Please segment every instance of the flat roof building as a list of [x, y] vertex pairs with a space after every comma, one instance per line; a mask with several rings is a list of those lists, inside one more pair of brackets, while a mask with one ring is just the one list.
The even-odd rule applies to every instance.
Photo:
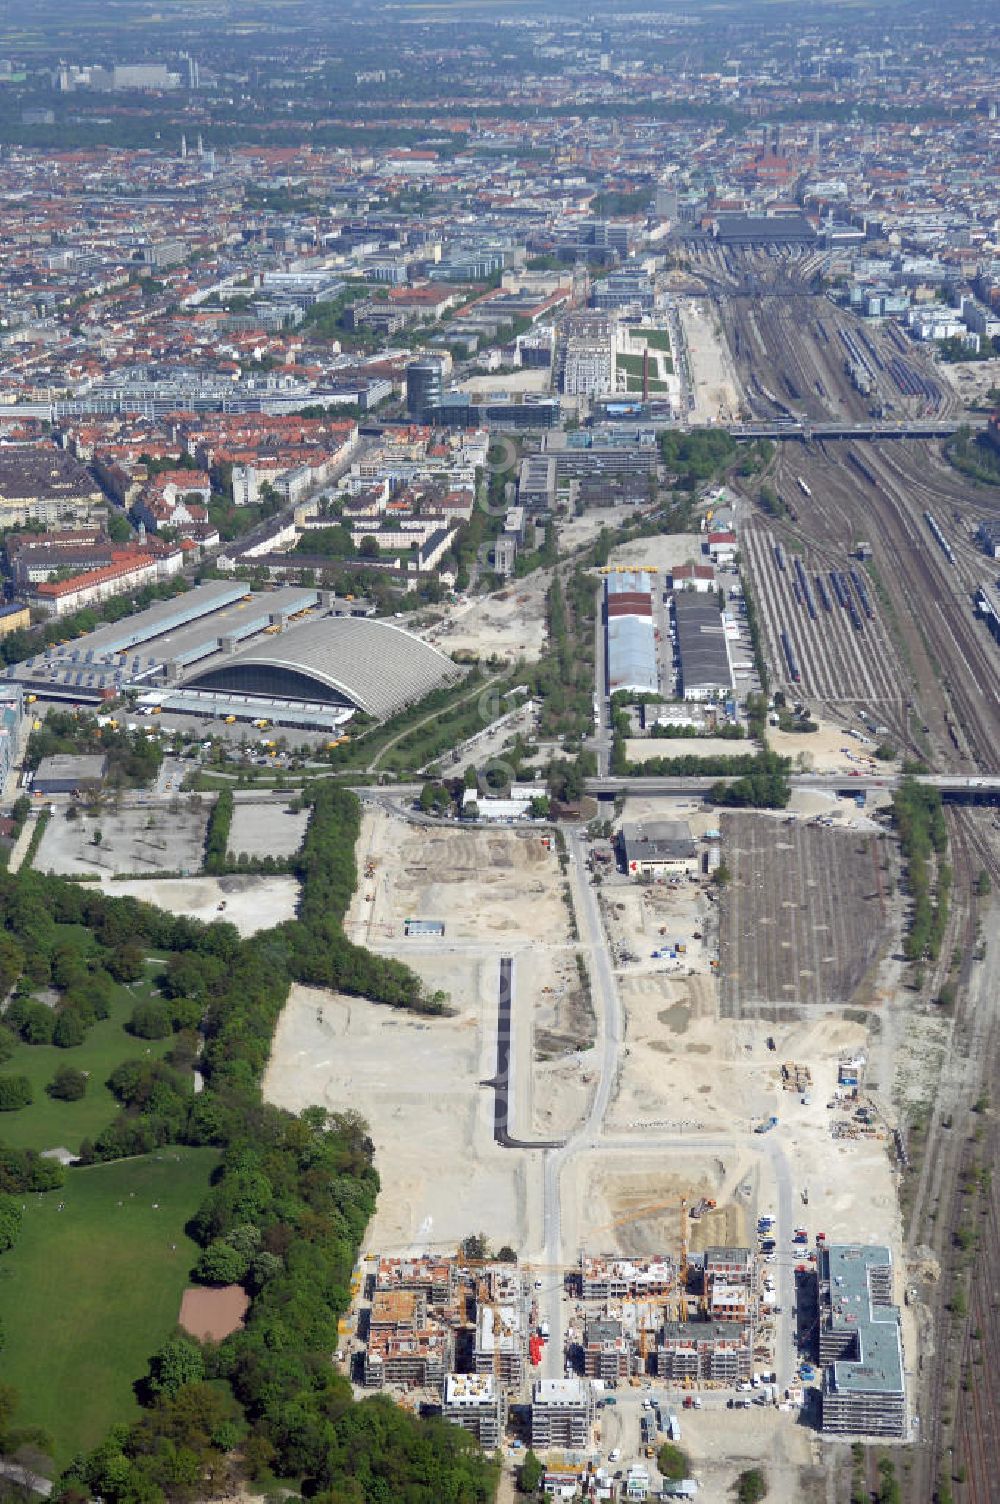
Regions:
[[614, 1383], [629, 1376], [631, 1371], [632, 1352], [631, 1345], [620, 1321], [607, 1318], [594, 1318], [585, 1324], [583, 1346], [585, 1375], [589, 1378], [601, 1380], [605, 1383]]
[[35, 774], [32, 785], [33, 791], [40, 794], [73, 793], [82, 789], [99, 787], [107, 771], [107, 759], [101, 755], [82, 755], [56, 754], [42, 759]]
[[672, 1381], [693, 1380], [709, 1380], [731, 1386], [750, 1376], [752, 1364], [752, 1340], [750, 1324], [698, 1320], [665, 1323], [660, 1334], [656, 1355], [656, 1373], [659, 1378]]
[[891, 1251], [883, 1245], [833, 1245], [819, 1250], [817, 1269], [821, 1363], [824, 1367], [822, 1391], [822, 1430], [829, 1434], [903, 1437], [906, 1433], [905, 1387], [899, 1311], [893, 1301], [893, 1272]]
[[536, 1380], [533, 1387], [531, 1405], [531, 1444], [533, 1448], [559, 1446], [582, 1450], [589, 1445], [595, 1406], [593, 1389], [589, 1381], [576, 1378]]
[[449, 1373], [445, 1377], [442, 1396], [442, 1416], [448, 1422], [461, 1426], [473, 1435], [484, 1449], [494, 1449], [500, 1445], [506, 1418], [506, 1406], [503, 1391], [497, 1385], [492, 1373], [482, 1374]]
[[620, 840], [625, 870], [631, 876], [654, 876], [669, 872], [683, 872], [695, 870], [698, 861], [696, 844], [686, 821], [649, 821], [641, 824], [629, 823], [622, 827]]
[[733, 683], [732, 670], [723, 622], [715, 597], [686, 590], [673, 596], [673, 604], [682, 696], [686, 700], [704, 700], [721, 698], [732, 693]]

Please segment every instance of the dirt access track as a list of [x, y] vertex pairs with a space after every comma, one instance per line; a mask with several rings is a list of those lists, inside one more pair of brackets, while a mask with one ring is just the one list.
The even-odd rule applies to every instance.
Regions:
[[[293, 988], [278, 1026], [264, 1088], [267, 1099], [296, 1111], [315, 1102], [333, 1110], [356, 1109], [370, 1123], [382, 1189], [365, 1245], [383, 1251], [451, 1247], [473, 1230], [523, 1249], [540, 1220], [541, 1156], [534, 1151], [503, 1149], [494, 1142], [492, 1078], [496, 1068], [498, 984], [501, 956], [514, 958], [511, 1070], [512, 1130], [527, 1140], [561, 1138], [585, 1113], [592, 1076], [592, 1024], [580, 1001], [576, 957], [556, 854], [543, 844], [542, 832], [414, 824], [378, 805], [367, 804], [357, 853], [361, 879], [344, 925], [350, 939], [410, 964], [430, 989], [447, 992], [454, 1014], [443, 1017], [415, 1015], [316, 989]], [[406, 919], [443, 920], [444, 937], [406, 937]]]

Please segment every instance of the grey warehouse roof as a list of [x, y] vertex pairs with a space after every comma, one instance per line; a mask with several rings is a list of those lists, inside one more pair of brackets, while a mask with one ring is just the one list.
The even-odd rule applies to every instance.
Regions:
[[386, 718], [461, 674], [447, 656], [396, 625], [376, 618], [323, 617], [298, 624], [265, 641], [258, 641], [184, 681], [188, 687], [243, 688], [254, 670], [279, 681], [282, 673], [311, 680], [321, 694], [338, 697], [377, 718]]
[[723, 623], [714, 593], [705, 595], [694, 591], [685, 591], [675, 595], [674, 602], [678, 653], [684, 694], [689, 697], [693, 693], [731, 690], [733, 681]]

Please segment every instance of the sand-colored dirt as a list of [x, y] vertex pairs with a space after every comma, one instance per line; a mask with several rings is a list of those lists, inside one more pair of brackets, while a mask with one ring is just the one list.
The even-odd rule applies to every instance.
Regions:
[[687, 347], [695, 404], [693, 420], [700, 423], [736, 421], [740, 417], [741, 405], [740, 388], [724, 336], [718, 325], [718, 315], [707, 301], [685, 299], [678, 302], [678, 311]]
[[317, 989], [293, 987], [279, 1024], [264, 1085], [265, 1099], [295, 1111], [316, 1103], [333, 1111], [350, 1109], [362, 1112], [371, 1126], [382, 1190], [365, 1239], [368, 1248], [394, 1252], [452, 1248], [471, 1231], [482, 1231], [497, 1242], [522, 1246], [527, 1236], [523, 1155], [498, 1148], [492, 1139], [493, 1092], [481, 1084], [495, 1069], [495, 979], [494, 970], [468, 957], [452, 965], [452, 993], [460, 1010], [454, 1018], [422, 1018]]
[[294, 917], [298, 895], [298, 884], [295, 878], [286, 876], [232, 876], [217, 877], [204, 876], [180, 879], [101, 880], [104, 891], [115, 896], [128, 896], [154, 904], [170, 913], [210, 922], [221, 920], [234, 924], [242, 936], [250, 935]]
[[[369, 804], [364, 811], [358, 857], [362, 877], [344, 923], [350, 938], [413, 966], [430, 990], [444, 991], [455, 1016], [439, 1018], [411, 1015], [330, 993], [294, 987], [279, 1024], [264, 1088], [268, 1099], [296, 1110], [310, 1103], [363, 1112], [371, 1127], [383, 1190], [365, 1242], [381, 1250], [451, 1247], [471, 1231], [485, 1231], [493, 1240], [527, 1248], [538, 1216], [540, 1155], [498, 1148], [493, 1139], [494, 1092], [488, 1084], [496, 1070], [497, 998], [500, 956], [514, 957], [513, 1022], [514, 1130], [523, 1137], [559, 1137], [571, 1130], [588, 1105], [594, 1075], [593, 1028], [578, 997], [579, 979], [558, 860], [537, 832], [412, 825], [401, 817]], [[444, 938], [406, 938], [407, 918], [443, 919]]]
[[418, 629], [418, 634], [447, 654], [466, 653], [485, 658], [492, 656], [511, 662], [521, 658], [532, 661], [541, 655], [546, 637], [545, 616], [545, 598], [551, 577], [550, 571], [539, 570], [522, 580], [512, 581], [506, 589], [488, 597], [472, 597], [455, 606], [437, 606], [433, 610], [434, 624]]

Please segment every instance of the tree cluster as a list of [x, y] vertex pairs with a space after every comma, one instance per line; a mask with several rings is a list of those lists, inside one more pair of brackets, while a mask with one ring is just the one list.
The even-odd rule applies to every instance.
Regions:
[[[190, 1228], [202, 1249], [194, 1275], [205, 1282], [241, 1282], [252, 1298], [246, 1325], [213, 1350], [176, 1338], [154, 1355], [143, 1391], [147, 1406], [136, 1425], [115, 1428], [99, 1447], [70, 1466], [53, 1496], [66, 1502], [101, 1496], [109, 1504], [146, 1504], [203, 1499], [231, 1490], [235, 1463], [253, 1480], [272, 1474], [295, 1478], [309, 1495], [327, 1501], [486, 1504], [496, 1490], [497, 1470], [463, 1431], [436, 1421], [421, 1421], [380, 1396], [355, 1405], [349, 1384], [330, 1363], [357, 1253], [378, 1189], [371, 1141], [360, 1117], [312, 1108], [297, 1116], [261, 1103], [260, 1082], [290, 978], [308, 976], [409, 1006], [428, 1006], [416, 977], [400, 964], [386, 965], [346, 942], [339, 925], [357, 880], [353, 857], [360, 813], [353, 795], [324, 784], [311, 794], [312, 817], [298, 862], [304, 890], [297, 921], [242, 941], [231, 926], [176, 919], [143, 905], [29, 873], [24, 880], [49, 910], [88, 925], [102, 946], [127, 934], [172, 955], [160, 982], [166, 1001], [191, 1000], [200, 1009], [205, 1090], [195, 1096], [188, 1071], [148, 1058], [119, 1065], [108, 1082], [123, 1109], [115, 1123], [87, 1152], [87, 1158], [111, 1158], [172, 1142], [213, 1144], [221, 1148], [221, 1167]], [[3, 1183], [9, 1151], [0, 1151], [0, 1190], [21, 1188]]]
[[906, 880], [911, 903], [907, 933], [904, 939], [904, 952], [909, 960], [937, 959], [947, 924], [952, 873], [950, 866], [943, 860], [947, 852], [947, 834], [939, 790], [905, 777], [893, 794], [892, 817], [906, 865]]
[[35, 770], [43, 758], [57, 754], [104, 754], [108, 765], [107, 779], [111, 784], [126, 787], [145, 786], [153, 780], [161, 764], [163, 755], [159, 740], [149, 738], [140, 730], [131, 731], [108, 724], [100, 726], [94, 716], [52, 710], [39, 729], [30, 734], [25, 765]]

